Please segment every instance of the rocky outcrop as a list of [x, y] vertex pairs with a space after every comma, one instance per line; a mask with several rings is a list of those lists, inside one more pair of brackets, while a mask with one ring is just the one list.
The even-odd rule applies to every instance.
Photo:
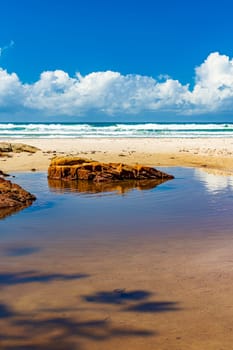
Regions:
[[32, 153], [36, 153], [39, 149], [36, 147], [29, 145], [20, 143], [16, 143], [0, 142], [0, 153], [12, 153], [10, 152], [16, 153], [25, 152]]
[[31, 205], [32, 203], [36, 198], [36, 197], [28, 192], [18, 185], [13, 183], [12, 182], [1, 177], [0, 178], [0, 219], [15, 212]]
[[52, 160], [48, 170], [48, 178], [51, 179], [74, 180], [89, 180], [96, 183], [105, 182], [119, 181], [124, 180], [143, 180], [147, 179], [166, 180], [173, 179], [173, 176], [160, 171], [154, 168], [141, 165], [132, 166], [120, 163], [102, 163], [86, 159], [75, 157], [57, 157]]

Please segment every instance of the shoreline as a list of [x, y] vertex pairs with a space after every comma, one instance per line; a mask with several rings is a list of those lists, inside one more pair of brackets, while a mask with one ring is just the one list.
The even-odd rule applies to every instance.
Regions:
[[55, 139], [9, 139], [1, 139], [0, 142], [18, 143], [22, 143], [37, 147], [41, 150], [33, 154], [24, 152], [20, 153], [13, 153], [8, 156], [2, 155], [0, 158], [0, 170], [7, 172], [30, 171], [34, 169], [37, 171], [43, 171], [47, 170], [50, 161], [54, 156], [71, 155], [77, 156], [104, 162], [112, 162], [132, 164], [138, 163], [150, 166], [173, 166], [196, 167], [218, 170], [224, 172], [233, 173], [233, 139], [227, 138], [125, 138], [87, 138], [73, 139], [69, 138]]

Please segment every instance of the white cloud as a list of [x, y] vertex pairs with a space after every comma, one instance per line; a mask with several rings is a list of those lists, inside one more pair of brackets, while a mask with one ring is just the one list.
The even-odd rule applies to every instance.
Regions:
[[157, 113], [161, 112], [183, 114], [208, 113], [222, 111], [231, 111], [233, 106], [233, 59], [215, 52], [210, 54], [204, 62], [195, 69], [195, 84], [192, 91], [188, 85], [182, 85], [179, 81], [166, 76], [161, 77], [157, 80], [151, 77], [138, 75], [123, 75], [118, 72], [109, 71], [101, 72], [94, 72], [84, 76], [79, 73], [72, 77], [62, 70], [48, 71], [42, 73], [38, 81], [32, 84], [21, 83], [16, 73], [9, 74], [6, 70], [0, 69], [0, 109], [6, 113], [8, 107], [11, 112], [14, 108], [23, 113], [35, 111], [45, 116], [57, 116], [61, 115], [74, 116], [82, 116], [94, 111], [100, 113], [108, 115], [131, 114], [139, 114], [145, 112]]
[[221, 55], [217, 52], [210, 54], [204, 62], [195, 70], [196, 74], [196, 83], [193, 90], [190, 100], [197, 111], [203, 110], [205, 112], [218, 111], [231, 110], [233, 106], [233, 59], [231, 59], [225, 55]]
[[24, 97], [24, 95], [23, 90], [24, 90], [23, 86], [20, 82], [16, 74], [14, 73], [10, 74], [6, 72], [7, 71], [0, 68], [0, 112], [2, 108], [18, 106], [21, 105], [22, 100], [20, 99]]

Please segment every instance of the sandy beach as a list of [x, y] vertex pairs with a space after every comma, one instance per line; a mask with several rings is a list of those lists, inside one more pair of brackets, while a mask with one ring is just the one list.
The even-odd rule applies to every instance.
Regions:
[[22, 153], [12, 154], [12, 157], [0, 157], [0, 169], [4, 171], [29, 171], [33, 169], [40, 171], [47, 170], [51, 158], [57, 155], [75, 155], [104, 162], [117, 162], [133, 164], [139, 163], [151, 166], [176, 166], [203, 167], [211, 169], [233, 172], [233, 139], [229, 138], [156, 138], [150, 139], [146, 138], [140, 139], [132, 138], [110, 139], [86, 139], [81, 139], [5, 139], [1, 141], [8, 142], [23, 143], [38, 147], [41, 150], [34, 154], [26, 153]]
[[[23, 143], [41, 148], [35, 153], [13, 153], [0, 157], [0, 169], [8, 173], [16, 172], [16, 182], [32, 169], [39, 171], [26, 174], [31, 180], [31, 192], [39, 188], [38, 200], [34, 203], [39, 207], [29, 212], [25, 211], [0, 222], [0, 231], [2, 235], [0, 265], [0, 286], [2, 290], [0, 304], [0, 348], [4, 350], [90, 350], [116, 349], [139, 350], [143, 349], [164, 350], [229, 350], [232, 343], [232, 232], [231, 201], [229, 195], [218, 201], [214, 194], [219, 180], [222, 190], [223, 176], [213, 179], [208, 173], [233, 174], [233, 139], [170, 139], [10, 139], [4, 141]], [[55, 155], [71, 155], [107, 162], [140, 163], [152, 166], [166, 166], [197, 167], [203, 169], [186, 169], [198, 182], [195, 187], [193, 179], [188, 178], [184, 181], [183, 175], [175, 177], [158, 201], [157, 192], [145, 197], [141, 190], [132, 200], [119, 196], [108, 205], [102, 197], [77, 201], [78, 194], [73, 191], [62, 196], [64, 189], [45, 188], [32, 177], [45, 176], [41, 171], [46, 171], [50, 161]], [[231, 191], [230, 180], [226, 180], [226, 190]], [[164, 208], [160, 213], [160, 205]]]

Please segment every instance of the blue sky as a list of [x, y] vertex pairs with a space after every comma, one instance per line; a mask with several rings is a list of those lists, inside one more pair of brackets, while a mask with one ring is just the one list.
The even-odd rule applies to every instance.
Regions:
[[233, 32], [232, 19], [233, 3], [229, 0], [216, 1], [140, 0], [95, 0], [55, 0], [0, 0], [1, 7], [0, 30], [0, 120], [110, 120], [162, 120], [233, 120]]

